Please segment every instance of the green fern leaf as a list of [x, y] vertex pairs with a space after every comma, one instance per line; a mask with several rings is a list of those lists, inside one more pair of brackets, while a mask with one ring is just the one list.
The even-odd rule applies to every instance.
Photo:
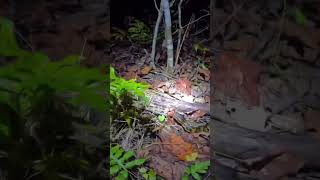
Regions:
[[131, 169], [132, 167], [142, 165], [145, 161], [145, 159], [137, 159], [135, 160], [134, 160], [130, 162], [128, 162], [125, 166], [126, 168]]
[[111, 167], [110, 170], [110, 175], [113, 175], [119, 172], [121, 168], [117, 165], [115, 165]]
[[126, 180], [128, 177], [128, 170], [129, 170], [136, 166], [142, 165], [145, 161], [145, 159], [136, 159], [128, 162], [126, 161], [135, 156], [133, 151], [130, 151], [126, 152], [118, 145], [111, 147], [110, 152], [111, 161], [110, 162], [111, 167], [110, 171], [110, 175], [114, 176], [114, 175], [118, 174], [116, 177], [116, 179]]
[[0, 56], [9, 56], [13, 57], [22, 55], [24, 52], [24, 51], [20, 49], [17, 43], [16, 38], [14, 32], [14, 26], [12, 22], [6, 18], [0, 17], [0, 36], [1, 34], [0, 41]]

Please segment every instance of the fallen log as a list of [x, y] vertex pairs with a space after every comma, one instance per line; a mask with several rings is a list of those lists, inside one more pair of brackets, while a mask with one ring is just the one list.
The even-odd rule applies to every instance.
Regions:
[[[320, 169], [320, 153], [318, 152], [320, 149], [320, 141], [307, 135], [277, 134], [266, 132], [262, 132], [244, 128], [233, 124], [229, 124], [227, 119], [220, 119], [226, 117], [222, 114], [226, 112], [217, 112], [212, 106], [210, 128], [212, 129], [210, 137], [213, 160], [215, 152], [222, 152], [229, 155], [243, 160], [263, 157], [271, 157], [283, 152], [294, 154], [304, 159], [306, 168]], [[152, 91], [146, 92], [151, 99], [150, 105], [146, 109], [158, 114], [167, 113], [167, 110], [173, 107], [178, 111], [183, 113], [200, 110], [210, 113], [210, 108], [209, 104], [204, 104], [185, 102], [172, 97], [164, 93]]]
[[205, 112], [210, 113], [210, 104], [192, 103], [180, 100], [169, 95], [165, 93], [160, 92], [153, 90], [148, 90], [146, 93], [149, 98], [150, 98], [150, 102], [149, 106], [145, 107], [147, 108], [145, 109], [153, 112], [157, 114], [166, 114], [167, 112], [170, 108], [174, 108], [177, 112], [184, 113], [192, 112], [197, 110], [201, 110]]
[[284, 152], [290, 153], [299, 156], [305, 160], [305, 168], [320, 169], [320, 153], [318, 152], [320, 149], [320, 141], [312, 137], [305, 135], [279, 134], [275, 134], [266, 132], [262, 132], [251, 130], [214, 120], [215, 121], [211, 121], [211, 129], [213, 129], [210, 140], [211, 144], [212, 152], [222, 152], [231, 156], [233, 156], [239, 159], [251, 159], [259, 157], [269, 157]]

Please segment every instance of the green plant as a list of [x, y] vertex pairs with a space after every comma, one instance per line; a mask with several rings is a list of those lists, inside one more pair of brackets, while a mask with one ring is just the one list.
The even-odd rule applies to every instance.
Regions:
[[204, 55], [205, 55], [205, 53], [209, 52], [209, 49], [203, 45], [203, 44], [199, 42], [200, 43], [196, 43], [193, 45], [193, 49], [196, 53], [199, 52]]
[[149, 28], [146, 24], [141, 21], [137, 20], [135, 20], [134, 23], [131, 23], [129, 28], [128, 31], [128, 36], [131, 41], [141, 44], [146, 44], [150, 43], [152, 39], [151, 32]]
[[192, 167], [186, 167], [185, 172], [183, 178], [183, 180], [188, 180], [190, 175], [195, 179], [197, 180], [201, 180], [201, 176], [198, 174], [205, 174], [207, 171], [210, 164], [210, 161], [206, 161], [202, 162], [197, 162], [192, 165], [190, 166]]
[[159, 115], [158, 118], [161, 123], [162, 123], [166, 120], [166, 116], [164, 115]]
[[13, 29], [13, 23], [5, 18], [0, 17], [0, 57], [13, 59], [10, 64], [0, 67], [0, 142], [0, 152], [6, 156], [0, 156], [0, 170], [8, 173], [8, 179], [30, 179], [34, 180], [43, 179], [66, 179], [64, 178], [101, 179], [103, 170], [98, 165], [105, 163], [101, 157], [105, 157], [104, 148], [106, 141], [106, 121], [101, 121], [96, 127], [81, 118], [74, 117], [72, 112], [77, 110], [79, 105], [83, 104], [99, 111], [106, 111], [106, 101], [103, 97], [106, 84], [106, 77], [97, 69], [89, 69], [81, 67], [78, 62], [80, 56], [69, 56], [58, 62], [53, 62], [44, 54], [25, 51], [18, 46]]
[[124, 40], [127, 36], [127, 32], [123, 30], [117, 28], [113, 28], [114, 33], [113, 31], [112, 36], [115, 40]]
[[145, 83], [139, 83], [134, 80], [136, 79], [126, 80], [117, 76], [115, 72], [114, 68], [110, 67], [110, 94], [111, 94], [109, 102], [113, 110], [111, 112], [111, 119], [118, 118], [126, 121], [129, 127], [131, 124], [131, 120], [136, 117], [140, 114], [137, 106], [146, 106], [149, 102], [149, 98], [145, 95], [145, 91], [149, 88], [149, 85]]
[[[116, 98], [120, 98], [120, 96], [126, 93], [130, 93], [130, 95], [134, 96], [139, 99], [145, 102], [146, 103], [148, 102], [148, 98], [145, 95], [145, 89], [146, 91], [149, 87], [149, 85], [144, 83], [139, 83], [134, 80], [136, 79], [126, 80], [124, 79], [116, 76], [114, 68], [110, 67], [110, 81], [111, 79], [110, 87], [111, 95], [112, 95]], [[113, 103], [115, 102], [110, 102]]]
[[26, 103], [22, 109], [28, 109], [27, 106], [31, 106], [33, 101], [35, 101], [40, 94], [50, 91], [55, 95], [60, 96], [69, 96], [70, 102], [77, 104], [86, 103], [93, 107], [103, 111], [105, 110], [106, 104], [102, 97], [102, 92], [104, 92], [106, 82], [105, 77], [98, 69], [89, 69], [81, 67], [78, 62], [80, 56], [69, 56], [58, 62], [53, 62], [45, 55], [41, 53], [34, 53], [22, 50], [18, 47], [13, 34], [13, 26], [8, 20], [2, 19], [0, 21], [1, 28], [0, 29], [1, 36], [0, 51], [0, 56], [15, 58], [15, 62], [0, 68], [0, 76], [1, 100], [8, 102], [15, 108], [13, 102], [9, 100], [9, 95], [19, 95], [19, 98], [27, 98], [23, 100]]
[[294, 18], [297, 23], [301, 25], [305, 25], [307, 21], [307, 19], [302, 10], [298, 8], [294, 8], [293, 13], [292, 13]]
[[146, 180], [156, 180], [156, 174], [154, 170], [152, 169], [149, 170], [149, 172], [146, 168], [142, 167], [144, 168], [139, 168], [139, 171]]
[[129, 175], [129, 170], [133, 169], [134, 167], [142, 165], [145, 161], [145, 159], [140, 159], [128, 160], [134, 158], [134, 152], [131, 150], [127, 152], [125, 152], [119, 145], [115, 145], [117, 146], [110, 147], [110, 159], [111, 157], [110, 164], [110, 175], [115, 177], [116, 180], [124, 180], [128, 179]]

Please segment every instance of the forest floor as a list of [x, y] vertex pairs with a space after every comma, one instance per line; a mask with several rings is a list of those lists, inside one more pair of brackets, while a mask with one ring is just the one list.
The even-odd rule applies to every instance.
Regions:
[[[138, 156], [150, 159], [149, 166], [154, 169], [157, 174], [166, 179], [181, 179], [184, 173], [185, 167], [191, 165], [195, 159], [202, 161], [210, 160], [209, 123], [210, 83], [210, 57], [205, 55], [200, 55], [194, 51], [192, 52], [192, 46], [189, 46], [188, 51], [193, 53], [181, 53], [183, 61], [176, 67], [177, 71], [173, 74], [168, 74], [165, 69], [166, 59], [165, 51], [159, 51], [156, 58], [157, 64], [157, 69], [153, 69], [148, 65], [150, 62], [150, 54], [149, 49], [140, 48], [136, 46], [115, 46], [112, 52], [113, 62], [112, 66], [119, 72], [119, 75], [126, 79], [135, 79], [139, 82], [145, 82], [151, 85], [149, 91], [162, 94], [163, 98], [169, 98], [174, 99], [183, 106], [182, 103], [188, 103], [194, 106], [201, 104], [207, 106], [207, 111], [196, 109], [187, 113], [182, 113], [186, 116], [179, 122], [174, 114], [180, 112], [173, 100], [167, 102], [162, 98], [162, 106], [152, 102], [150, 104], [157, 107], [148, 108], [140, 114], [145, 117], [145, 114], [151, 114], [147, 120], [137, 120], [143, 125], [136, 124], [136, 128], [131, 129], [119, 128], [116, 125], [111, 128], [112, 136], [112, 141], [118, 141], [125, 150], [136, 149]], [[163, 116], [167, 119], [162, 123], [159, 116]], [[149, 95], [151, 101], [155, 101], [153, 96]], [[208, 174], [204, 179], [208, 179], [210, 174]], [[183, 124], [185, 120], [187, 123]]]
[[[133, 78], [150, 83], [153, 89], [170, 95], [175, 94], [176, 90], [170, 88], [180, 89], [191, 96], [179, 96], [181, 102], [185, 102], [210, 104], [212, 117], [210, 124], [211, 137], [208, 133], [190, 133], [182, 130], [181, 139], [174, 136], [168, 139], [161, 139], [161, 124], [155, 125], [157, 134], [154, 138], [143, 136], [145, 143], [140, 143], [139, 148], [144, 147], [140, 154], [148, 154], [152, 160], [150, 166], [156, 170], [157, 174], [168, 179], [173, 179], [173, 176], [181, 177], [185, 166], [190, 163], [179, 159], [179, 154], [186, 151], [180, 151], [173, 145], [172, 141], [185, 142], [185, 146], [192, 144], [193, 152], [196, 152], [200, 160], [209, 158], [218, 164], [214, 173], [222, 179], [263, 179], [274, 180], [282, 178], [293, 179], [316, 179], [320, 177], [315, 167], [310, 167], [304, 151], [300, 154], [292, 152], [288, 146], [287, 150], [284, 144], [290, 142], [281, 142], [281, 151], [271, 139], [265, 151], [271, 150], [271, 157], [265, 158], [260, 152], [248, 148], [243, 150], [244, 144], [240, 144], [231, 151], [228, 145], [223, 146], [219, 143], [226, 142], [215, 138], [221, 135], [214, 136], [216, 119], [227, 124], [260, 133], [270, 134], [280, 138], [288, 136], [292, 139], [302, 137], [309, 140], [315, 147], [319, 147], [320, 130], [319, 126], [320, 104], [320, 91], [319, 30], [316, 25], [317, 18], [306, 18], [301, 25], [297, 12], [302, 10], [306, 17], [314, 17], [320, 11], [312, 11], [313, 6], [307, 3], [300, 9], [295, 9], [295, 5], [291, 4], [286, 8], [275, 12], [274, 8], [282, 6], [280, 2], [268, 2], [266, 6], [260, 2], [249, 4], [244, 7], [234, 7], [227, 5], [217, 8], [214, 15], [217, 25], [217, 38], [220, 34], [220, 39], [215, 39], [208, 44], [205, 39], [201, 40], [195, 36], [187, 38], [180, 56], [181, 60], [176, 68], [177, 72], [169, 78], [165, 70], [166, 53], [164, 49], [160, 49], [156, 59], [158, 65], [156, 71], [149, 67], [151, 47], [143, 48], [136, 46], [116, 46], [112, 49], [114, 65], [122, 77], [129, 79]], [[191, 120], [196, 122], [207, 113], [200, 110], [189, 114]], [[201, 41], [205, 42], [206, 53], [197, 53], [193, 47]], [[317, 159], [317, 151], [311, 151], [310, 157]], [[180, 124], [173, 121], [168, 124], [179, 128]], [[292, 142], [296, 146], [303, 146], [302, 142]], [[239, 137], [227, 136], [237, 141]], [[163, 143], [168, 143], [172, 146], [167, 148]], [[124, 146], [129, 144], [126, 138]], [[209, 147], [208, 137], [212, 143]], [[157, 113], [153, 122], [157, 121]], [[168, 108], [166, 113], [172, 112]], [[183, 88], [179, 87], [182, 83]]]
[[[140, 114], [132, 119], [130, 128], [122, 122], [111, 127], [112, 135], [111, 140], [118, 143], [126, 150], [135, 150], [138, 157], [148, 158], [149, 167], [165, 179], [181, 179], [185, 167], [193, 163], [191, 160], [203, 161], [211, 159], [216, 166], [203, 177], [209, 179], [213, 174], [222, 179], [257, 179], [276, 180], [281, 178], [291, 180], [320, 179], [319, 163], [309, 163], [310, 159], [320, 162], [318, 150], [311, 147], [319, 147], [320, 127], [319, 121], [320, 109], [320, 31], [319, 27], [320, 5], [317, 1], [307, 1], [301, 4], [289, 4], [283, 5], [283, 1], [271, 1], [265, 2], [250, 0], [245, 4], [226, 1], [214, 9], [215, 36], [209, 44], [198, 30], [202, 30], [206, 27], [197, 27], [197, 22], [190, 28], [191, 34], [184, 42], [175, 74], [169, 75], [165, 72], [166, 60], [166, 48], [158, 48], [156, 56], [157, 70], [149, 67], [151, 46], [141, 46], [129, 43], [117, 43], [110, 45], [113, 64], [119, 75], [127, 79], [133, 79], [150, 84], [149, 95], [156, 92], [170, 101], [185, 104], [190, 103], [197, 107], [210, 107], [211, 118], [208, 122], [208, 111], [204, 108], [195, 109], [176, 116], [178, 104], [160, 104], [152, 110], [143, 107]], [[43, 51], [55, 60], [73, 53], [87, 57], [81, 63], [90, 66], [106, 65], [107, 48], [106, 41], [108, 35], [106, 31], [107, 23], [103, 21], [105, 10], [86, 3], [83, 9], [72, 3], [61, 2], [45, 4], [17, 4], [22, 11], [18, 11], [14, 19], [20, 36], [19, 40], [27, 49]], [[265, 144], [263, 152], [272, 151], [270, 156], [264, 157], [258, 149], [260, 142], [254, 142], [256, 150], [245, 147], [253, 141], [238, 141], [241, 137], [234, 136], [233, 128], [226, 128], [225, 135], [235, 144], [220, 145], [226, 142], [214, 137], [220, 137], [225, 134], [214, 134], [221, 129], [215, 129], [215, 124], [222, 123], [246, 129], [244, 136], [260, 139], [251, 135], [258, 132], [263, 136], [282, 137], [286, 135], [292, 139], [303, 137], [305, 141], [293, 141], [298, 153], [292, 151], [274, 148], [276, 143], [272, 139]], [[310, 139], [310, 152], [307, 158], [304, 153], [308, 149], [302, 146]], [[209, 18], [201, 20], [208, 24]], [[4, 7], [2, 13], [10, 9]], [[281, 142], [284, 147], [289, 143]]]

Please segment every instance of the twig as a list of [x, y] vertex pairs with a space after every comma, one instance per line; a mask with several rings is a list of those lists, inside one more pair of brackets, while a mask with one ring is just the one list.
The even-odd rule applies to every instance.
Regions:
[[187, 25], [188, 26], [200, 20], [205, 17], [210, 16], [210, 14], [206, 14], [202, 16], [201, 16], [195, 20], [190, 22], [184, 26], [183, 27], [184, 29]]
[[244, 5], [246, 2], [245, 0], [238, 8], [234, 10], [232, 14], [228, 16], [228, 18], [223, 22], [225, 23], [223, 23], [218, 27], [217, 27], [216, 31], [213, 32], [212, 37], [214, 37], [218, 34], [216, 33], [219, 33], [224, 26], [225, 28], [225, 25], [229, 23], [238, 12]]
[[160, 10], [158, 6], [157, 5], [156, 0], [154, 0], [154, 4], [156, 9], [157, 9], [157, 10], [159, 14]]
[[155, 61], [156, 45], [158, 32], [160, 23], [161, 23], [162, 17], [163, 15], [163, 11], [162, 0], [161, 0], [160, 9], [159, 11], [158, 9], [158, 15], [156, 23], [154, 30], [153, 40], [152, 44], [151, 61], [150, 60], [151, 66], [155, 69], [156, 69], [155, 65]]
[[[206, 14], [202, 16], [195, 20], [190, 22], [182, 27], [183, 29], [189, 26], [190, 25], [195, 23], [205, 17], [210, 16], [210, 14]], [[173, 35], [177, 33], [178, 31], [177, 29], [173, 34]]]
[[79, 62], [80, 65], [82, 58], [83, 60], [83, 53], [84, 55], [85, 46], [87, 41], [86, 37], [82, 48], [80, 57]]
[[276, 63], [279, 57], [280, 50], [279, 50], [280, 48], [279, 47], [281, 35], [282, 35], [283, 27], [285, 19], [284, 20], [286, 13], [287, 10], [286, 5], [286, 0], [283, 0], [283, 10], [282, 12], [280, 21], [279, 26], [279, 31], [275, 39], [275, 45], [273, 49], [273, 56], [272, 61], [271, 63], [278, 68], [278, 67]]
[[24, 38], [20, 32], [16, 31], [15, 32], [27, 45], [31, 50], [33, 53], [34, 51], [34, 49], [30, 43]]
[[179, 57], [180, 51], [179, 51], [181, 43], [181, 37], [183, 29], [182, 27], [181, 18], [181, 6], [183, 2], [183, 0], [180, 0], [179, 4], [178, 5], [178, 18], [179, 28], [178, 33], [179, 31], [178, 36], [178, 40], [177, 45], [176, 56], [175, 69], [177, 66]]
[[200, 34], [206, 30], [208, 30], [208, 26], [206, 26], [206, 27], [190, 35], [193, 36], [198, 36], [196, 35]]
[[[175, 66], [177, 66], [178, 62], [179, 55], [182, 48], [183, 43], [186, 37], [186, 36], [188, 33], [190, 29], [190, 23], [187, 27], [187, 28], [183, 36], [182, 41], [180, 45], [180, 47], [178, 47], [177, 52], [176, 62]], [[194, 17], [194, 15], [192, 15], [192, 18], [191, 16], [190, 20], [191, 22]]]

